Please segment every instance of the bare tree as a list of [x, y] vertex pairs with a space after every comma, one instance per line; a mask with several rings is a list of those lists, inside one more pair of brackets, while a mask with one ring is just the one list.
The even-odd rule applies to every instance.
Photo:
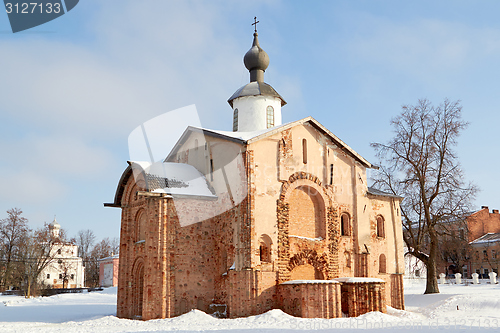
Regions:
[[84, 258], [84, 261], [90, 254], [90, 252], [95, 243], [96, 237], [93, 231], [89, 229], [85, 229], [87, 230], [80, 230], [77, 234], [75, 241], [75, 243], [78, 247], [78, 256]]
[[105, 258], [110, 256], [117, 252], [118, 248], [118, 242], [116, 238], [111, 239], [109, 238], [105, 238], [98, 243], [93, 247], [88, 260], [86, 263], [86, 280], [88, 286], [95, 287], [99, 286], [99, 259]]
[[7, 218], [0, 220], [0, 290], [8, 286], [13, 282], [12, 279], [13, 271], [15, 271], [15, 266], [17, 262], [16, 254], [21, 252], [22, 241], [23, 239], [29, 231], [28, 220], [22, 216], [22, 209], [14, 208], [7, 211]]
[[57, 252], [57, 247], [60, 247], [62, 243], [59, 238], [54, 238], [51, 233], [48, 225], [47, 224], [42, 228], [31, 232], [24, 237], [22, 246], [23, 250], [19, 257], [19, 261], [18, 274], [25, 292], [25, 297], [29, 297], [33, 294], [33, 289], [38, 286], [38, 280], [41, 273], [51, 262]]
[[74, 274], [76, 267], [76, 263], [70, 260], [65, 260], [59, 259], [58, 262], [58, 269], [60, 273], [60, 277], [63, 282], [63, 288], [67, 288], [68, 286], [69, 281], [74, 279]]
[[471, 201], [474, 199], [477, 189], [472, 183], [466, 183], [456, 155], [453, 149], [461, 132], [467, 127], [467, 123], [462, 120], [461, 115], [462, 108], [458, 101], [452, 102], [446, 100], [438, 106], [434, 106], [427, 100], [419, 100], [417, 105], [402, 106], [402, 113], [391, 121], [394, 131], [394, 137], [387, 144], [371, 143], [382, 162], [378, 173], [373, 177], [376, 187], [404, 197], [401, 206], [401, 213], [404, 230], [403, 236], [409, 253], [421, 260], [426, 265], [427, 273], [427, 281], [425, 293], [439, 293], [436, 266], [439, 253], [439, 225], [451, 219], [461, 219], [470, 209]]
[[[472, 249], [466, 237], [461, 237], [452, 232], [451, 235], [447, 234], [443, 235], [439, 232], [442, 231], [438, 229], [438, 233], [441, 235], [439, 243], [439, 250], [443, 264], [445, 267], [447, 273], [452, 266], [452, 273], [462, 273], [462, 267], [468, 262], [470, 257], [472, 253]], [[456, 223], [462, 224], [462, 221], [457, 221]]]

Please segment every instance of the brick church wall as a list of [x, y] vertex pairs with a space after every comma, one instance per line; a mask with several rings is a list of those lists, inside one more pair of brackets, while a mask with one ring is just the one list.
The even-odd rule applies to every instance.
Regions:
[[284, 312], [297, 317], [308, 318], [338, 318], [342, 316], [341, 311], [341, 292], [340, 283], [333, 281], [317, 281], [319, 282], [310, 281], [303, 283], [299, 281], [291, 281], [279, 285], [278, 305]]
[[[150, 319], [176, 316], [195, 308], [209, 313], [217, 310], [232, 318], [259, 314], [274, 308], [281, 308], [288, 313], [308, 317], [332, 318], [341, 316], [341, 300], [358, 303], [352, 313], [358, 315], [369, 309], [383, 310], [386, 303], [398, 308], [403, 308], [402, 280], [399, 275], [397, 259], [399, 249], [393, 238], [398, 238], [398, 229], [388, 230], [389, 239], [373, 237], [375, 215], [384, 214], [390, 227], [397, 221], [390, 200], [369, 198], [357, 182], [367, 178], [364, 168], [353, 162], [352, 158], [322, 137], [317, 130], [309, 126], [295, 133], [293, 128], [276, 134], [272, 140], [260, 140], [259, 145], [249, 144], [242, 152], [246, 182], [246, 198], [232, 209], [214, 214], [209, 218], [199, 221], [204, 212], [212, 209], [219, 203], [230, 206], [230, 196], [219, 196], [216, 202], [212, 201], [179, 198], [147, 192], [130, 176], [123, 192], [119, 283], [117, 313], [119, 317]], [[364, 276], [381, 277], [386, 283], [346, 286], [335, 283], [313, 283], [290, 285], [282, 283], [292, 280], [325, 280], [346, 276]], [[307, 164], [296, 166], [292, 163], [302, 162], [299, 152], [305, 137], [311, 154]], [[180, 152], [180, 161], [189, 163], [195, 154], [205, 154], [206, 148], [192, 148], [188, 154]], [[340, 164], [341, 174], [335, 174], [335, 180], [325, 170], [325, 164]], [[140, 241], [137, 237], [141, 216], [146, 216], [145, 239]], [[378, 259], [381, 254], [387, 255], [387, 271], [381, 275], [378, 269]], [[262, 240], [269, 241], [269, 259], [262, 259], [260, 245]], [[348, 234], [340, 235], [342, 214], [349, 216]], [[213, 158], [211, 149], [227, 147], [208, 142], [209, 158]], [[359, 228], [363, 229], [363, 239], [358, 238]], [[270, 158], [271, 153], [277, 154], [276, 159]], [[317, 173], [307, 172], [316, 168]]]

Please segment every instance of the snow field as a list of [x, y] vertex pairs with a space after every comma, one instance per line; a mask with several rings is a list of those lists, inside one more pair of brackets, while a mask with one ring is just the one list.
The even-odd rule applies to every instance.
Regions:
[[116, 288], [109, 288], [101, 292], [74, 294], [63, 294], [50, 297], [27, 299], [17, 296], [0, 296], [0, 332], [136, 332], [164, 332], [179, 331], [183, 332], [224, 331], [230, 333], [261, 332], [320, 331], [348, 332], [360, 329], [367, 329], [371, 331], [382, 331], [408, 329], [420, 332], [433, 332], [437, 330], [477, 332], [490, 331], [500, 331], [500, 286], [487, 284], [475, 285], [440, 285], [441, 294], [423, 295], [424, 280], [406, 280], [405, 285], [405, 294], [406, 310], [398, 310], [388, 307], [387, 314], [372, 312], [356, 318], [322, 319], [313, 319], [297, 318], [284, 313], [280, 310], [272, 310], [264, 314], [246, 318], [230, 319], [217, 319], [197, 310], [193, 310], [181, 316], [169, 319], [153, 320], [146, 322], [116, 318]]

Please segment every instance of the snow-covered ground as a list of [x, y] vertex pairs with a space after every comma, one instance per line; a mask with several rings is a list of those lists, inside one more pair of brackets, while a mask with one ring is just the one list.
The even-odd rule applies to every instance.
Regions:
[[424, 285], [422, 281], [405, 281], [405, 294], [406, 310], [402, 311], [389, 308], [387, 314], [372, 312], [356, 318], [328, 319], [306, 319], [292, 317], [279, 310], [273, 310], [261, 315], [246, 318], [232, 319], [216, 319], [200, 311], [195, 310], [176, 318], [143, 322], [116, 318], [116, 288], [109, 288], [101, 292], [57, 295], [50, 297], [26, 299], [16, 296], [0, 296], [0, 332], [124, 332], [173, 331], [194, 332], [216, 330], [230, 333], [307, 331], [318, 330], [345, 332], [360, 329], [370, 329], [370, 331], [410, 329], [421, 332], [432, 332], [436, 330], [467, 331], [477, 332], [485, 330], [500, 331], [500, 286], [487, 284], [475, 285], [440, 285], [441, 294], [423, 295]]

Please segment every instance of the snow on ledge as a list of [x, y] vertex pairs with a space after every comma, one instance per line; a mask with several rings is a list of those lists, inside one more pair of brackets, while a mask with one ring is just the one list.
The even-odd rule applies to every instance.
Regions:
[[301, 236], [293, 235], [289, 235], [289, 237], [297, 238], [301, 239], [305, 239], [313, 241], [320, 241], [324, 239], [321, 237], [316, 238], [312, 238]]
[[339, 282], [350, 283], [370, 283], [377, 282], [375, 283], [386, 282], [383, 280], [378, 278], [364, 277], [343, 277], [339, 278], [335, 278], [334, 280]]
[[292, 284], [335, 284], [340, 283], [340, 282], [333, 280], [291, 280], [293, 281], [288, 281], [281, 283], [281, 285]]

